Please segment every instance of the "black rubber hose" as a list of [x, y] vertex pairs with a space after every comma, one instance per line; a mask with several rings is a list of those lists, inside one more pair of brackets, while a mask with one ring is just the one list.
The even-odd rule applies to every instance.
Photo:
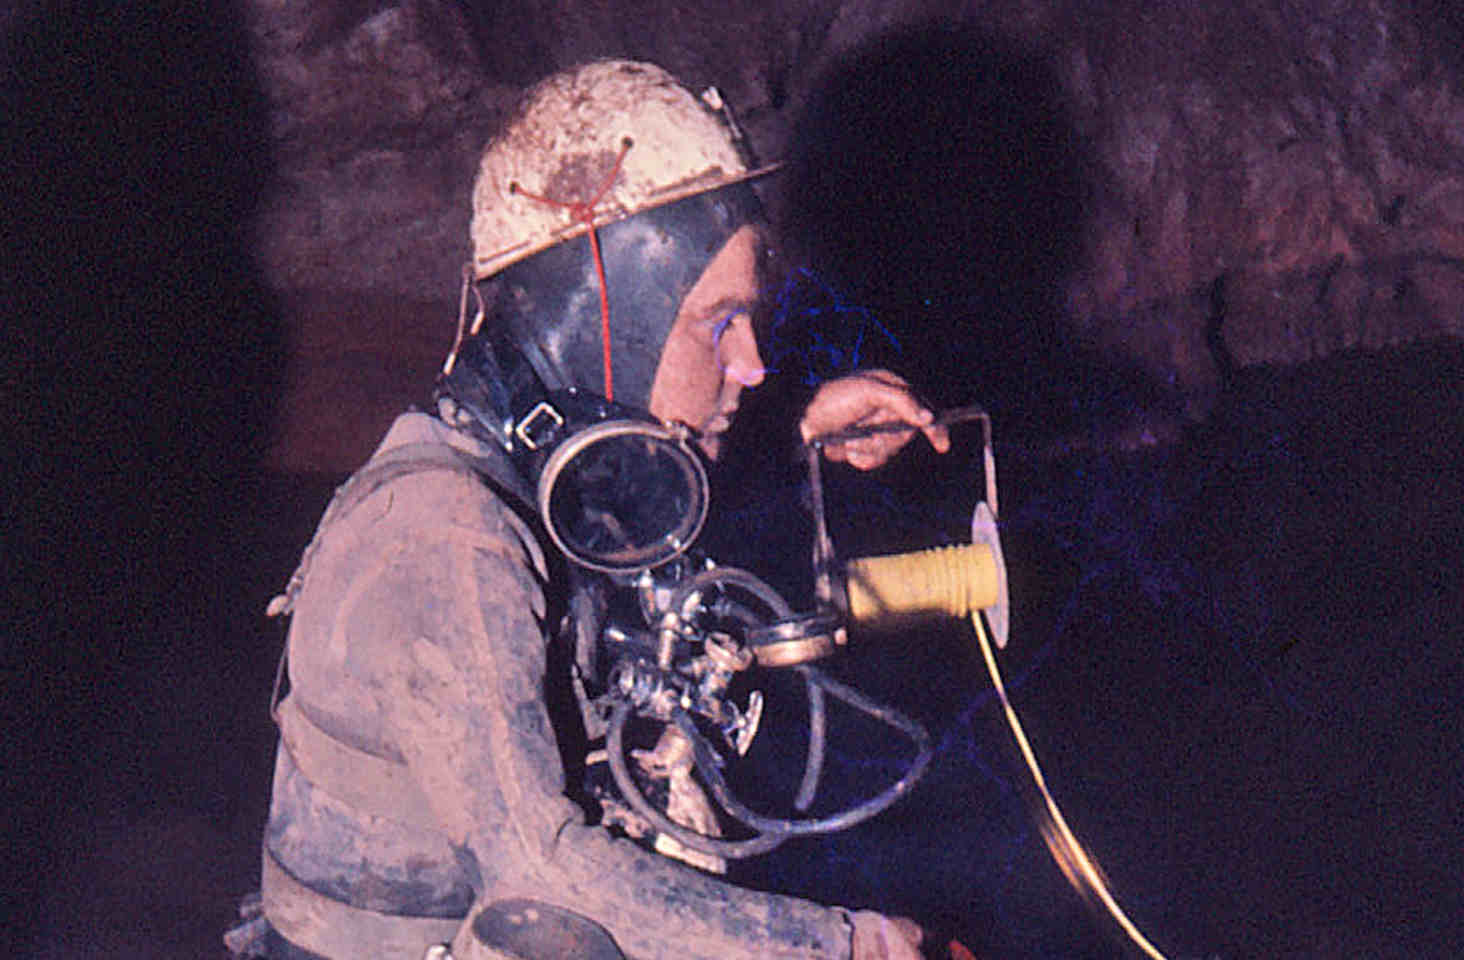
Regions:
[[891, 708], [875, 702], [857, 691], [809, 667], [811, 681], [855, 708], [905, 733], [916, 744], [917, 756], [904, 776], [869, 800], [828, 817], [796, 820], [765, 817], [750, 809], [733, 794], [718, 769], [716, 755], [696, 728], [691, 716], [680, 709], [673, 711], [673, 721], [692, 741], [697, 769], [719, 803], [732, 817], [755, 831], [768, 835], [794, 836], [843, 830], [877, 815], [908, 793], [924, 774], [933, 755], [929, 735], [922, 725]]
[[[910, 791], [923, 776], [933, 755], [928, 732], [916, 721], [809, 666], [798, 666], [808, 688], [810, 708], [810, 738], [804, 774], [794, 805], [801, 811], [810, 806], [816, 793], [826, 750], [826, 715], [825, 692], [905, 734], [915, 744], [917, 755], [905, 775], [873, 798], [827, 818], [799, 819], [765, 818], [738, 800], [722, 777], [718, 755], [702, 735], [691, 716], [678, 707], [671, 718], [692, 744], [696, 768], [724, 811], [758, 835], [743, 841], [729, 841], [707, 836], [673, 822], [647, 800], [627, 768], [623, 732], [632, 708], [628, 702], [616, 702], [609, 724], [606, 747], [612, 774], [628, 803], [657, 829], [693, 850], [733, 859], [756, 855], [775, 848], [791, 836], [838, 831], [856, 825], [882, 812]], [[777, 618], [791, 618], [791, 608], [771, 586], [747, 571], [729, 567], [706, 570], [679, 584], [668, 607], [679, 614], [694, 591], [726, 584], [741, 586], [767, 604]]]
[[[730, 859], [740, 859], [771, 851], [787, 839], [787, 833], [762, 833], [746, 840], [730, 841], [704, 835], [674, 822], [658, 810], [648, 801], [630, 773], [626, 762], [623, 731], [631, 709], [630, 703], [622, 701], [615, 704], [607, 732], [606, 751], [613, 777], [624, 797], [634, 810], [652, 824], [654, 828], [693, 850]], [[698, 752], [709, 749], [698, 733], [692, 743]]]
[[797, 671], [803, 676], [806, 685], [809, 705], [809, 739], [804, 774], [794, 802], [795, 809], [802, 813], [808, 809], [816, 796], [826, 751], [826, 709], [823, 688], [818, 684], [807, 666], [798, 666]]

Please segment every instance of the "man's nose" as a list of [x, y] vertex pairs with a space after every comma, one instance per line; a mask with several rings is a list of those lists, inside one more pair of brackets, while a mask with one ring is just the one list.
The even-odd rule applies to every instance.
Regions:
[[759, 351], [749, 315], [742, 311], [730, 319], [718, 342], [719, 361], [722, 366], [725, 379], [734, 380], [745, 388], [755, 387], [763, 382], [766, 372]]

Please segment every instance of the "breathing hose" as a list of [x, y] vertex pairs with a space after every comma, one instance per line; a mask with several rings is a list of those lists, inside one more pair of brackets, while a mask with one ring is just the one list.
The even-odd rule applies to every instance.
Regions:
[[[652, 824], [656, 830], [671, 837], [689, 849], [730, 859], [746, 858], [770, 851], [786, 840], [788, 835], [764, 834], [741, 841], [729, 841], [705, 835], [676, 823], [650, 803], [632, 777], [625, 759], [624, 729], [633, 707], [629, 702], [619, 701], [614, 706], [606, 736], [606, 753], [613, 777], [624, 798], [638, 814]], [[700, 749], [699, 735], [691, 741]]]
[[722, 777], [719, 759], [686, 710], [675, 708], [671, 720], [692, 745], [696, 769], [716, 800], [730, 816], [760, 835], [746, 840], [732, 841], [710, 837], [675, 823], [651, 804], [633, 778], [625, 759], [624, 730], [633, 707], [626, 701], [616, 703], [608, 724], [606, 751], [614, 780], [633, 809], [658, 829], [692, 850], [729, 858], [743, 858], [771, 850], [790, 837], [843, 830], [881, 813], [910, 791], [926, 771], [934, 751], [924, 726], [889, 707], [884, 706], [813, 668], [804, 668], [810, 685], [904, 733], [916, 746], [916, 756], [902, 777], [876, 795], [839, 813], [820, 818], [788, 819], [763, 816], [741, 802]]
[[740, 802], [724, 781], [712, 749], [696, 730], [691, 717], [682, 710], [673, 715], [678, 728], [692, 740], [697, 769], [720, 804], [737, 820], [757, 831], [786, 837], [839, 831], [863, 822], [886, 809], [908, 792], [923, 775], [931, 759], [932, 750], [928, 734], [921, 725], [893, 709], [879, 704], [853, 689], [809, 667], [810, 681], [825, 690], [832, 696], [904, 733], [916, 746], [917, 754], [904, 776], [878, 794], [859, 804], [827, 817], [792, 820], [766, 817], [758, 814]]

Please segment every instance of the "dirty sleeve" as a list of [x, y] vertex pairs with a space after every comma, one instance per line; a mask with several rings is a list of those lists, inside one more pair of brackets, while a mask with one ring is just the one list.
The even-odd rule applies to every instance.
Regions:
[[[402, 525], [390, 558], [371, 588], [383, 602], [356, 604], [374, 633], [395, 636], [391, 656], [377, 678], [386, 736], [396, 744], [473, 883], [478, 905], [507, 897], [527, 896], [573, 910], [606, 928], [629, 957], [640, 959], [841, 958], [849, 956], [851, 927], [845, 911], [796, 898], [747, 890], [658, 856], [585, 821], [584, 812], [567, 797], [556, 731], [546, 700], [546, 569], [542, 547], [526, 523], [489, 489], [446, 474], [404, 480], [393, 523]], [[411, 503], [426, 505], [422, 516], [412, 516]]]

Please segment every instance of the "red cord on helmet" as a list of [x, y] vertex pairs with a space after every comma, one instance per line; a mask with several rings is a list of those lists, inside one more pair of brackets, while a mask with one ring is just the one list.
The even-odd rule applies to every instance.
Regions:
[[601, 252], [594, 224], [594, 208], [609, 190], [618, 176], [626, 154], [634, 143], [629, 136], [622, 140], [621, 148], [612, 168], [592, 198], [586, 201], [564, 201], [534, 194], [524, 189], [515, 181], [509, 184], [510, 192], [521, 194], [531, 199], [567, 210], [573, 219], [586, 225], [600, 287], [603, 370], [603, 391], [607, 400], [614, 400], [607, 281]]

